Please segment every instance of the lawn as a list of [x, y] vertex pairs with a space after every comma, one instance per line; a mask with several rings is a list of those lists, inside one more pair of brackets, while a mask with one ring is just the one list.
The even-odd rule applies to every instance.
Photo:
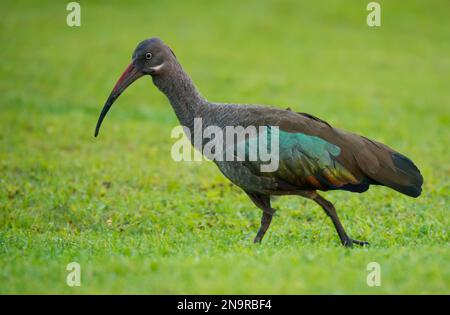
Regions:
[[[450, 4], [446, 1], [382, 1], [382, 26], [374, 29], [366, 25], [366, 1], [81, 1], [81, 27], [66, 26], [66, 1], [1, 1], [0, 6], [0, 245], [0, 293], [230, 293], [323, 294], [450, 293], [449, 199], [450, 55]], [[178, 123], [166, 98], [145, 78], [138, 81], [121, 96], [107, 117], [98, 138], [93, 137], [97, 117], [116, 80], [127, 65], [137, 42], [156, 35], [168, 43], [206, 98], [219, 102], [260, 103], [315, 114], [333, 125], [384, 142], [413, 159], [425, 178], [422, 196], [415, 200], [383, 187], [374, 187], [362, 195], [345, 192], [329, 192], [325, 195], [334, 203], [350, 236], [371, 242], [368, 248], [343, 249], [330, 221], [315, 203], [298, 197], [281, 197], [273, 204], [278, 211], [261, 246], [251, 244], [262, 214], [237, 187], [230, 185], [212, 162], [174, 162], [169, 153], [174, 142], [169, 133]], [[81, 287], [68, 287], [66, 265], [74, 261], [81, 265]], [[371, 287], [366, 284], [369, 262], [381, 264], [381, 286]]]

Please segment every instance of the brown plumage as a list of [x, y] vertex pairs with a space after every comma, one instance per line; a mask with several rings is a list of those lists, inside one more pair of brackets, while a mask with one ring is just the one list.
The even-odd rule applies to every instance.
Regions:
[[362, 192], [369, 188], [369, 184], [384, 185], [412, 197], [420, 196], [423, 179], [417, 167], [406, 157], [385, 145], [362, 136], [333, 127], [326, 122], [312, 115], [273, 108], [256, 106], [251, 106], [248, 110], [248, 119], [240, 121], [236, 124], [246, 126], [250, 125], [263, 126], [267, 125], [278, 126], [282, 130], [293, 133], [300, 133], [321, 138], [339, 147], [341, 152], [336, 159], [342, 166], [352, 174], [354, 178], [349, 178], [337, 187], [333, 183], [334, 177], [323, 173], [326, 182], [322, 184], [317, 180], [311, 180], [312, 187], [295, 187], [299, 189], [315, 188], [324, 191], [328, 190], [325, 186], [340, 188], [346, 184], [349, 191], [353, 188], [357, 192]]

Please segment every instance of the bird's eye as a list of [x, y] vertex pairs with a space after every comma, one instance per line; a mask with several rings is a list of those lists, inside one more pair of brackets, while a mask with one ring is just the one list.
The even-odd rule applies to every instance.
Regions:
[[147, 60], [150, 60], [152, 57], [152, 55], [149, 51], [148, 54], [147, 52], [145, 56]]

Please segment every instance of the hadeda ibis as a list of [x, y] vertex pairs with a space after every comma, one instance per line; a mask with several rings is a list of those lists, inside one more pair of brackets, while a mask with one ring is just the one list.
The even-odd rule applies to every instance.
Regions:
[[194, 121], [196, 117], [202, 118], [202, 127], [215, 126], [222, 128], [229, 126], [276, 126], [279, 130], [279, 167], [271, 172], [263, 172], [256, 166], [262, 161], [214, 161], [222, 173], [232, 182], [242, 189], [262, 212], [261, 225], [253, 242], [259, 243], [268, 229], [275, 211], [271, 206], [271, 195], [298, 195], [312, 200], [319, 204], [331, 219], [344, 246], [350, 247], [354, 244], [365, 245], [369, 243], [350, 238], [342, 226], [333, 204], [320, 195], [317, 191], [339, 190], [362, 193], [366, 191], [370, 185], [381, 185], [389, 187], [408, 196], [417, 197], [421, 194], [423, 179], [419, 170], [410, 159], [383, 144], [359, 135], [341, 130], [314, 116], [309, 114], [295, 112], [289, 109], [282, 109], [259, 105], [246, 105], [215, 103], [207, 101], [198, 91], [193, 82], [183, 69], [173, 51], [159, 38], [150, 38], [139, 43], [132, 56], [132, 60], [114, 87], [103, 108], [99, 117], [95, 132], [97, 137], [103, 119], [114, 102], [129, 85], [144, 75], [150, 75], [155, 86], [166, 95], [181, 124], [194, 134]]

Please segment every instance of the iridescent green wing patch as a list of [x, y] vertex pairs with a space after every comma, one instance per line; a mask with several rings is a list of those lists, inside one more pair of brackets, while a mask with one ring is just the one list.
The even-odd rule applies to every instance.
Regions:
[[[282, 130], [278, 130], [279, 140], [279, 166], [277, 170], [271, 173], [265, 175], [278, 178], [300, 187], [309, 187], [323, 189], [337, 188], [347, 184], [356, 184], [358, 182], [352, 174], [339, 163], [336, 159], [341, 153], [341, 149], [337, 146], [319, 137], [298, 133], [287, 132]], [[253, 150], [258, 150], [258, 155], [260, 150], [259, 146], [261, 142], [256, 138], [246, 140], [246, 147], [247, 153]], [[276, 136], [276, 128], [270, 126], [265, 133], [259, 135], [259, 137], [264, 136], [269, 146], [269, 150], [271, 150], [270, 144], [273, 136]], [[263, 161], [259, 160], [248, 162], [257, 170]]]

